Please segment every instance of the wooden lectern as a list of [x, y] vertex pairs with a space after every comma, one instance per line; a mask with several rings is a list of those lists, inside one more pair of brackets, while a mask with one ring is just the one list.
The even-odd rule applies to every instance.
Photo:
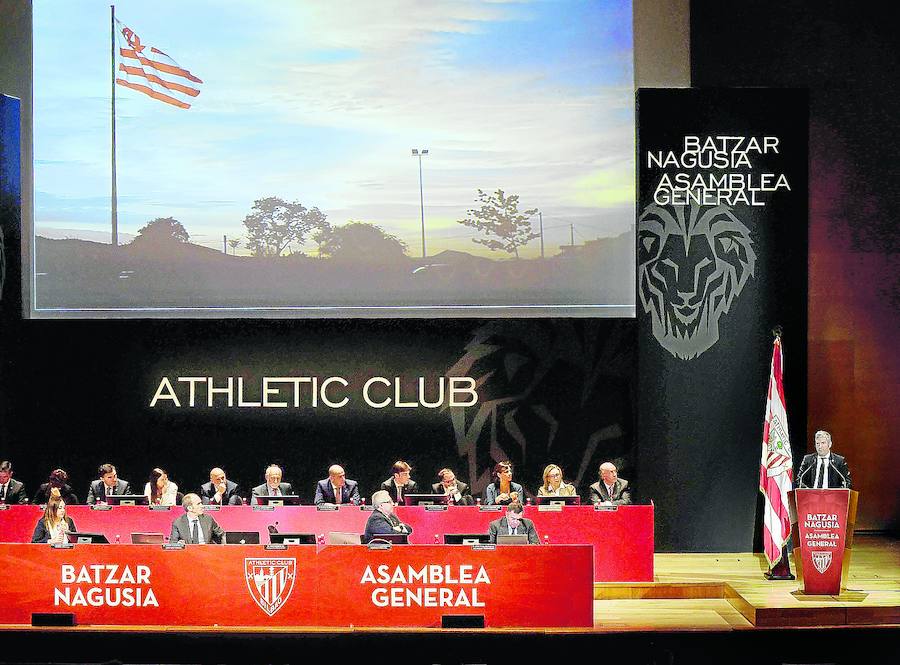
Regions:
[[788, 493], [795, 567], [805, 595], [838, 595], [845, 586], [850, 560], [859, 492], [847, 489], [797, 489]]

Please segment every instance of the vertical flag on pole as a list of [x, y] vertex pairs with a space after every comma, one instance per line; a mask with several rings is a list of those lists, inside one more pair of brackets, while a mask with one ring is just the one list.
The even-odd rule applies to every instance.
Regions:
[[115, 84], [135, 90], [165, 103], [184, 109], [190, 108], [192, 100], [199, 94], [202, 81], [181, 66], [165, 53], [154, 47], [144, 44], [136, 33], [115, 19], [118, 46]]
[[[788, 493], [792, 487], [793, 464], [788, 429], [783, 384], [783, 357], [780, 337], [775, 336], [769, 380], [766, 413], [762, 441], [762, 449], [759, 481], [764, 500], [763, 513], [763, 541], [765, 554], [771, 568], [781, 561], [785, 545], [790, 535], [790, 524], [788, 504]], [[786, 574], [790, 575], [789, 567]]]

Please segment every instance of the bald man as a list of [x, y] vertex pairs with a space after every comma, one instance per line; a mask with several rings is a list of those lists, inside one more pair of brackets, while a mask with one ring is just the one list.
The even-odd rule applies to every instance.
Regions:
[[223, 469], [217, 467], [210, 470], [210, 482], [206, 483], [201, 486], [199, 494], [203, 505], [223, 506], [228, 505], [242, 505], [243, 501], [239, 493], [239, 486], [234, 482], [226, 479], [226, 475]]
[[600, 478], [598, 482], [590, 485], [590, 497], [592, 504], [609, 506], [628, 505], [632, 503], [631, 488], [627, 480], [617, 477], [617, 467], [611, 462], [603, 462], [598, 469]]
[[318, 481], [314, 501], [315, 505], [324, 504], [333, 504], [340, 505], [344, 504], [359, 505], [361, 501], [357, 481], [347, 479], [344, 468], [336, 464], [329, 468], [329, 478]]

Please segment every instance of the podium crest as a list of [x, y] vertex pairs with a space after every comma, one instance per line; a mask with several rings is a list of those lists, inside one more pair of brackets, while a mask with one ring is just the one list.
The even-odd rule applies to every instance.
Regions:
[[296, 577], [296, 558], [245, 558], [245, 578], [250, 595], [259, 607], [271, 617], [283, 606], [291, 595]]
[[811, 553], [814, 566], [820, 574], [824, 574], [830, 566], [832, 561], [832, 551], [815, 551]]

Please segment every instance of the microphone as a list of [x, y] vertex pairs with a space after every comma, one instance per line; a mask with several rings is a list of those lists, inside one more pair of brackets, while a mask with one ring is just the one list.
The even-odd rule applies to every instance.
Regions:
[[278, 533], [277, 524], [278, 526], [278, 521], [276, 521], [274, 525], [268, 525], [267, 529], [270, 534], [273, 534]]
[[833, 462], [831, 457], [829, 457], [829, 465], [842, 479], [842, 486], [845, 490], [847, 487], [847, 480], [845, 476], [837, 469]]
[[815, 464], [809, 464], [811, 465], [807, 466], [806, 470], [801, 472], [801, 473], [797, 480], [798, 480], [798, 484], [800, 488], [804, 488], [805, 487], [802, 480], [804, 475], [806, 475], [810, 470], [810, 469], [814, 468]]

